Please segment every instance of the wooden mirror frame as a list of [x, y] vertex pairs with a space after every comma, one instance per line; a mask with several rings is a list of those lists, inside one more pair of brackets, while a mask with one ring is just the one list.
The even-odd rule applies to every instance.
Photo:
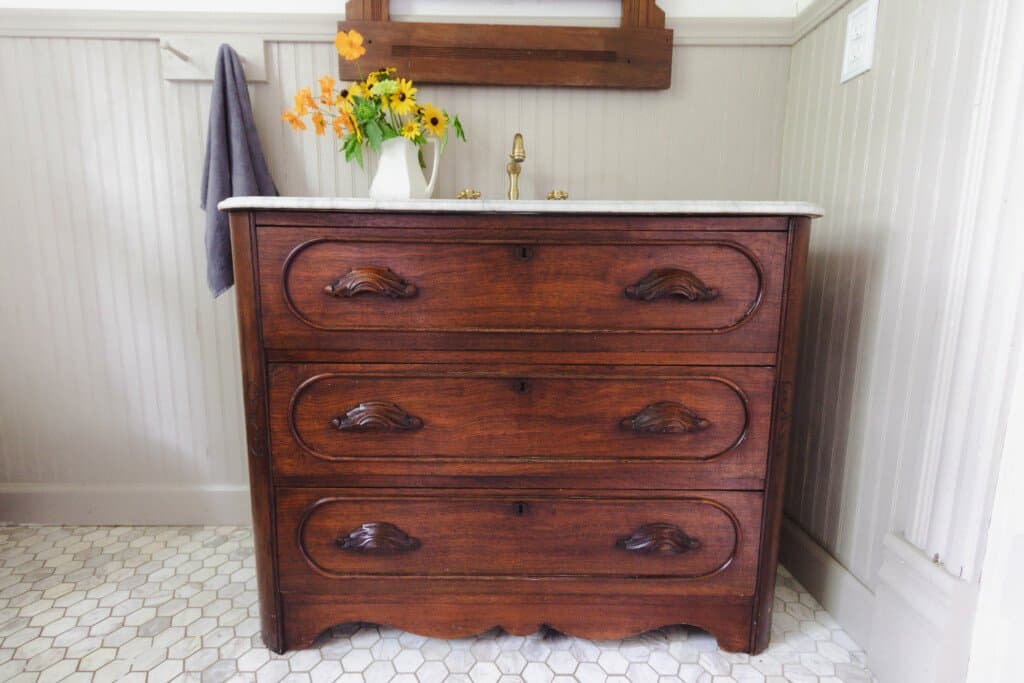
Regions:
[[622, 0], [621, 27], [615, 28], [402, 22], [391, 22], [388, 0], [349, 0], [346, 5], [346, 20], [338, 23], [338, 30], [355, 29], [364, 35], [367, 54], [357, 64], [339, 60], [341, 78], [356, 80], [369, 70], [394, 66], [402, 76], [420, 83], [478, 85], [561, 86], [636, 89], [668, 89], [671, 84], [673, 31], [665, 28], [665, 16], [654, 0]]

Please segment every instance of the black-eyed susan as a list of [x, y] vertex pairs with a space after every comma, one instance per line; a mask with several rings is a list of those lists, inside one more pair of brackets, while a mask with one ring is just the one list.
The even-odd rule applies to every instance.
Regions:
[[364, 96], [364, 91], [361, 85], [356, 82], [346, 87], [342, 88], [337, 97], [336, 104], [341, 108], [347, 109], [351, 107], [355, 98]]
[[414, 140], [421, 135], [421, 128], [419, 122], [414, 119], [409, 119], [403, 126], [401, 132], [402, 136], [410, 140]]
[[424, 130], [428, 133], [440, 139], [443, 137], [447, 126], [448, 119], [445, 113], [441, 110], [435, 107], [432, 103], [427, 103], [420, 111], [420, 117]]
[[415, 98], [416, 89], [410, 80], [400, 78], [395, 81], [396, 85], [396, 90], [390, 95], [390, 107], [393, 112], [400, 116], [407, 116], [415, 113], [417, 109]]
[[334, 42], [338, 53], [347, 61], [354, 61], [358, 59], [366, 53], [363, 43], [363, 36], [358, 32], [353, 29], [347, 32], [342, 31], [337, 33]]

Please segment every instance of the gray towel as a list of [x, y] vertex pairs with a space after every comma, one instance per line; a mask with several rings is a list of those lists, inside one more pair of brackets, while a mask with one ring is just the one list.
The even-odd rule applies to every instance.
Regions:
[[255, 125], [243, 69], [237, 53], [228, 44], [219, 47], [212, 92], [207, 143], [201, 191], [201, 208], [206, 210], [205, 233], [208, 284], [214, 298], [234, 285], [228, 215], [216, 209], [219, 202], [232, 196], [274, 196], [278, 194], [265, 160]]

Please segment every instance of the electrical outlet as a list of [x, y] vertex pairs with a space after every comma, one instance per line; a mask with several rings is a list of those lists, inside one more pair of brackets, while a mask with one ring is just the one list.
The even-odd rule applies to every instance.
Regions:
[[869, 70], [872, 66], [875, 43], [875, 37], [877, 25], [878, 0], [869, 0], [852, 11], [847, 18], [846, 37], [841, 76], [841, 82], [845, 82]]

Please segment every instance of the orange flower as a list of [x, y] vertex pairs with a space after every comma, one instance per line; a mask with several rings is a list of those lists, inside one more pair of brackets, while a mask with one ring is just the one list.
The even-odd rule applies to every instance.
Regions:
[[326, 126], [323, 114], [319, 111], [315, 111], [311, 118], [315, 130], [315, 134], [319, 136], [324, 135]]
[[344, 137], [347, 132], [354, 132], [361, 142], [363, 136], [351, 114], [345, 111], [341, 111], [332, 121], [332, 127], [335, 134], [338, 138]]
[[358, 32], [353, 29], [346, 33], [342, 31], [336, 34], [335, 42], [335, 46], [340, 56], [344, 57], [346, 61], [354, 61], [358, 59], [366, 53], [363, 43], [363, 36]]
[[299, 90], [294, 98], [296, 116], [304, 116], [311, 109], [316, 109], [316, 104], [313, 98], [310, 88], [306, 87]]
[[302, 120], [297, 115], [291, 111], [284, 111], [281, 116], [281, 120], [288, 122], [291, 126], [292, 130], [305, 130], [306, 126]]
[[320, 101], [321, 103], [327, 105], [332, 105], [334, 102], [334, 94], [333, 90], [335, 85], [335, 80], [328, 75], [325, 75], [317, 81], [321, 90]]

